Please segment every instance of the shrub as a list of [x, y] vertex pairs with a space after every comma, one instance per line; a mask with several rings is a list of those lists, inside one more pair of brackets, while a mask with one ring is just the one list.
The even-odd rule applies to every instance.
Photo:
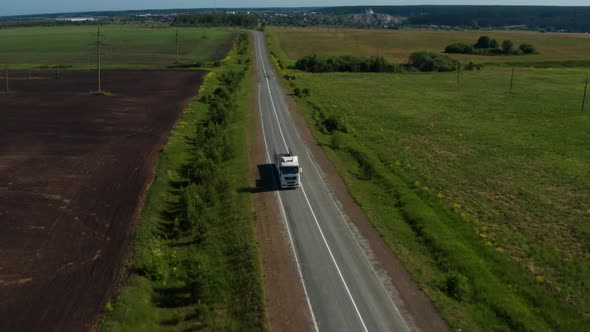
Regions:
[[504, 40], [501, 45], [502, 49], [503, 50], [505, 54], [511, 54], [513, 51], [513, 46], [514, 46], [512, 41], [508, 40]]
[[229, 91], [230, 92], [235, 92], [244, 76], [244, 72], [230, 71], [226, 72], [224, 72], [219, 78], [220, 82], [222, 82]]
[[474, 48], [479, 49], [486, 49], [491, 47], [490, 44], [490, 38], [487, 36], [480, 36], [478, 40], [474, 46]]
[[194, 183], [183, 189], [182, 196], [182, 201], [185, 212], [179, 226], [180, 226], [181, 231], [186, 232], [195, 229], [200, 236], [204, 235], [206, 228], [204, 212], [206, 211], [206, 205], [201, 196], [203, 192]]
[[524, 54], [535, 54], [537, 53], [536, 49], [533, 45], [526, 43], [522, 43], [519, 47], [519, 48], [523, 53]]
[[480, 64], [476, 64], [471, 61], [465, 66], [465, 70], [471, 71], [475, 69], [477, 69], [478, 71], [484, 66]]
[[147, 246], [146, 259], [144, 260], [145, 264], [143, 270], [146, 277], [151, 280], [166, 280], [169, 275], [169, 270], [168, 261], [166, 257], [163, 248], [162, 241], [154, 236], [149, 242]]
[[372, 159], [364, 152], [357, 149], [351, 148], [349, 150], [352, 156], [356, 159], [359, 164], [360, 171], [361, 175], [361, 179], [366, 180], [370, 180], [376, 177], [377, 173], [376, 162]]
[[498, 44], [497, 40], [493, 39], [490, 39], [489, 48], [493, 49], [497, 49], [499, 48], [499, 44]]
[[459, 301], [463, 301], [467, 299], [470, 293], [470, 286], [469, 279], [461, 273], [454, 271], [450, 271], [446, 276], [445, 281], [443, 286], [443, 290], [451, 297]]
[[486, 52], [487, 55], [499, 55], [503, 54], [503, 51], [501, 49], [497, 48], [489, 48], [491, 49], [487, 49]]
[[186, 275], [184, 279], [185, 284], [193, 300], [197, 301], [210, 298], [204, 294], [210, 289], [209, 284], [208, 273], [209, 269], [207, 264], [201, 259], [197, 258], [193, 258], [186, 263]]
[[423, 72], [445, 72], [452, 71], [456, 70], [460, 63], [456, 60], [444, 55], [432, 52], [424, 51], [415, 52], [410, 55], [409, 62], [414, 67]]
[[346, 141], [345, 134], [339, 131], [336, 131], [332, 133], [331, 138], [331, 147], [335, 150], [340, 150], [344, 148], [346, 144]]
[[445, 53], [465, 54], [469, 54], [473, 53], [473, 47], [464, 43], [456, 43], [454, 44], [448, 45], [445, 49]]
[[343, 117], [338, 115], [332, 114], [324, 120], [323, 121], [323, 126], [328, 133], [331, 133], [335, 131], [339, 131], [345, 133], [348, 131], [347, 126]]

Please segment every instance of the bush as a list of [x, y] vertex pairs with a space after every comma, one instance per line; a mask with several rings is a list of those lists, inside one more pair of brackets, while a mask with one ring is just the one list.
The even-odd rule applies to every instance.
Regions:
[[219, 79], [221, 83], [223, 83], [230, 93], [232, 93], [236, 91], [240, 83], [244, 77], [244, 72], [231, 71], [227, 71], [220, 75]]
[[533, 45], [525, 43], [522, 43], [519, 47], [519, 48], [523, 53], [524, 54], [535, 54], [537, 53], [536, 49]]
[[339, 131], [345, 133], [347, 133], [348, 130], [345, 121], [342, 116], [332, 114], [324, 120], [323, 121], [323, 126], [328, 133], [333, 133], [331, 132]]
[[410, 55], [409, 62], [414, 67], [423, 72], [445, 72], [452, 71], [456, 70], [460, 63], [456, 60], [444, 55], [432, 52], [424, 51], [419, 52], [415, 52]]
[[503, 51], [501, 49], [497, 48], [489, 48], [491, 49], [487, 49], [486, 52], [487, 55], [499, 55], [503, 54]]
[[191, 230], [196, 230], [199, 237], [203, 237], [206, 230], [206, 223], [204, 222], [205, 218], [206, 204], [202, 197], [202, 192], [199, 187], [194, 184], [192, 184], [183, 189], [182, 195], [183, 207], [185, 212], [180, 224], [181, 231], [187, 232]]
[[147, 246], [146, 259], [144, 260], [144, 264], [143, 271], [146, 277], [151, 280], [166, 280], [169, 275], [169, 267], [167, 258], [165, 257], [165, 253], [163, 249], [163, 245], [161, 240], [155, 237], [153, 237], [149, 242]]
[[490, 39], [489, 48], [494, 49], [498, 49], [499, 47], [499, 46], [498, 42], [494, 39]]
[[365, 152], [353, 148], [349, 149], [352, 156], [356, 159], [359, 164], [361, 175], [361, 179], [366, 180], [370, 180], [376, 177], [377, 173], [376, 162], [368, 156]]
[[331, 147], [335, 150], [340, 150], [346, 147], [346, 141], [345, 134], [339, 131], [336, 131], [332, 133], [331, 138]]
[[471, 61], [465, 66], [465, 68], [466, 70], [471, 71], [475, 69], [480, 70], [483, 66], [480, 64], [476, 64]]
[[469, 279], [461, 273], [453, 271], [450, 271], [447, 275], [443, 286], [443, 290], [451, 297], [459, 301], [463, 301], [467, 299], [470, 294], [470, 286]]
[[474, 48], [479, 49], [486, 49], [491, 47], [490, 44], [490, 38], [487, 36], [480, 36], [478, 40], [474, 46]]
[[445, 49], [445, 53], [464, 54], [469, 54], [473, 53], [473, 47], [464, 43], [456, 43], [454, 44], [448, 45]]
[[513, 52], [513, 48], [514, 46], [512, 41], [508, 40], [504, 40], [502, 43], [502, 50], [503, 50], [505, 54], [512, 54]]
[[209, 269], [206, 263], [201, 259], [197, 258], [193, 258], [186, 263], [186, 275], [184, 281], [193, 301], [197, 301], [205, 299], [211, 298], [204, 293], [210, 289], [209, 284], [208, 273]]

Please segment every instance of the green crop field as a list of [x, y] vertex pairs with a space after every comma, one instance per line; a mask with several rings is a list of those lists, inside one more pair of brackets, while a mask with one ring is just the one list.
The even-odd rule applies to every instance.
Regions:
[[[96, 26], [68, 26], [60, 27], [10, 28], [0, 30], [1, 49], [0, 54], [0, 67], [25, 68], [44, 66], [55, 66], [94, 67], [96, 62]], [[160, 67], [172, 65], [176, 59], [176, 28], [151, 28], [127, 25], [101, 26], [103, 65], [108, 68]], [[190, 28], [179, 28], [179, 61], [183, 63], [218, 60], [225, 56], [231, 47], [236, 32], [222, 30]]]
[[[463, 72], [458, 84], [456, 73], [363, 74], [345, 73], [314, 74], [291, 70], [283, 72], [297, 78], [284, 82], [292, 88], [308, 88], [311, 96], [297, 99], [299, 108], [309, 122], [316, 137], [348, 185], [353, 195], [391, 248], [401, 259], [453, 328], [466, 330], [583, 331], [590, 325], [590, 166], [590, 107], [581, 112], [585, 78], [590, 74], [589, 68], [557, 69], [516, 69], [512, 94], [508, 93], [511, 70], [502, 66], [490, 66], [480, 71]], [[321, 48], [317, 42], [336, 30], [319, 30], [320, 38], [307, 29], [304, 34], [291, 34], [288, 29], [271, 29], [270, 48], [285, 64], [312, 49], [338, 56], [350, 49], [343, 37], [339, 42], [326, 40]], [[374, 41], [384, 34], [414, 36], [417, 49], [439, 49], [432, 32], [402, 31], [355, 31]], [[535, 42], [545, 59], [574, 59], [582, 54], [573, 52], [568, 56], [550, 53], [547, 45], [559, 41], [548, 36]], [[581, 35], [566, 36], [563, 42], [573, 48], [588, 47], [590, 40]], [[390, 43], [384, 54], [404, 54], [416, 50], [406, 44], [397, 51]], [[508, 38], [518, 40], [529, 33], [518, 32]], [[484, 33], [470, 32], [472, 37]]]
[[536, 46], [540, 54], [524, 56], [495, 56], [451, 55], [463, 62], [487, 63], [542, 64], [550, 63], [564, 65], [576, 65], [580, 63], [590, 66], [590, 34], [561, 34], [555, 33], [495, 31], [442, 31], [420, 30], [377, 30], [355, 29], [315, 28], [268, 28], [272, 42], [279, 43], [286, 61], [294, 61], [303, 56], [312, 54], [333, 56], [337, 55], [382, 56], [391, 61], [404, 64], [413, 51], [425, 50], [442, 52], [447, 45], [459, 42], [474, 44], [480, 35], [487, 35], [495, 39], [500, 43], [507, 39], [512, 40], [516, 46], [526, 42]]

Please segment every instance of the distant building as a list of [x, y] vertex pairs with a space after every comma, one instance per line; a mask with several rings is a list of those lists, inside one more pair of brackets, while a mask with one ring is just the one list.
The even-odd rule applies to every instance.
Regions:
[[74, 17], [70, 18], [58, 18], [55, 20], [59, 21], [78, 22], [84, 22], [91, 21], [95, 21], [95, 19], [90, 17]]

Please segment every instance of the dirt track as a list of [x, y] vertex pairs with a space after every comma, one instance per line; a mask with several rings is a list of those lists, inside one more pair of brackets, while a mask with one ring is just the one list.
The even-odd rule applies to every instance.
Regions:
[[160, 149], [190, 96], [195, 95], [204, 75], [198, 72], [145, 71], [112, 71], [103, 73], [103, 88], [115, 94], [110, 97], [89, 95], [89, 91], [95, 89], [95, 72], [67, 72], [61, 79], [15, 80], [10, 82], [11, 93], [0, 96], [0, 331], [74, 331], [87, 330], [104, 307], [128, 244], [136, 212], [158, 160]]

